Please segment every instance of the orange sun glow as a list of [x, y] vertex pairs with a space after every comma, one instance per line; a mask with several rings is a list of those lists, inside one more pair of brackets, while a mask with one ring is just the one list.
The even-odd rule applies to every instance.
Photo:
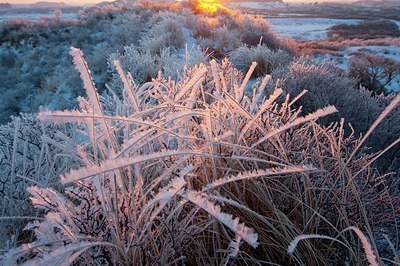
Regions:
[[219, 3], [222, 1], [218, 0], [198, 0], [198, 7], [202, 10], [207, 11], [213, 13], [218, 9], [224, 7]]

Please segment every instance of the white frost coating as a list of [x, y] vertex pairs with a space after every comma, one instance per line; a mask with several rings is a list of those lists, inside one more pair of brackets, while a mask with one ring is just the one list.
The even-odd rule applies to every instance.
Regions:
[[[93, 110], [93, 116], [102, 116], [103, 114], [102, 109], [97, 91], [92, 77], [89, 69], [87, 63], [83, 57], [83, 54], [81, 50], [73, 47], [70, 47], [70, 54], [73, 58], [73, 61], [75, 65], [76, 69], [80, 74], [80, 76], [83, 82], [84, 87], [88, 96], [89, 101], [92, 106]], [[107, 124], [105, 120], [100, 120], [100, 124], [101, 128], [104, 133], [109, 133]], [[109, 136], [110, 141], [111, 140], [112, 136]]]
[[142, 140], [147, 136], [153, 132], [154, 132], [154, 129], [152, 128], [148, 129], [145, 129], [139, 132], [136, 132], [133, 137], [132, 137], [126, 141], [122, 144], [120, 150], [119, 149], [118, 153], [112, 154], [112, 159], [115, 159], [122, 156], [131, 150], [136, 144]]
[[61, 176], [61, 183], [66, 184], [71, 183], [107, 172], [116, 170], [120, 168], [125, 167], [136, 164], [145, 162], [147, 161], [160, 159], [171, 156], [179, 156], [183, 155], [192, 154], [200, 156], [203, 155], [201, 152], [195, 151], [187, 151], [184, 150], [180, 151], [166, 151], [154, 153], [148, 155], [138, 156], [128, 158], [122, 157], [123, 158], [105, 160], [100, 166], [94, 166], [73, 170], [66, 174]]
[[400, 94], [396, 96], [396, 97], [385, 109], [379, 116], [375, 122], [374, 122], [365, 135], [353, 151], [346, 163], [347, 164], [351, 161], [354, 156], [361, 147], [366, 140], [376, 128], [389, 113], [396, 108], [396, 106], [400, 104]]
[[181, 170], [180, 176], [171, 181], [170, 184], [165, 187], [154, 196], [143, 208], [141, 212], [142, 214], [146, 213], [149, 208], [153, 205], [159, 202], [159, 206], [153, 212], [151, 216], [151, 220], [154, 220], [155, 218], [170, 200], [175, 195], [182, 189], [186, 186], [187, 182], [186, 182], [184, 177], [190, 172], [194, 169], [193, 165], [190, 165]]
[[181, 99], [190, 89], [195, 88], [201, 83], [207, 71], [207, 67], [203, 66], [199, 68], [194, 75], [184, 87], [180, 89], [178, 94], [175, 97], [175, 101], [177, 101]]
[[270, 75], [266, 75], [263, 79], [259, 87], [259, 91], [262, 92], [265, 88], [268, 83], [272, 78], [272, 76]]
[[70, 49], [70, 54], [73, 58], [73, 61], [75, 65], [76, 69], [80, 74], [82, 81], [90, 102], [91, 103], [93, 108], [96, 115], [100, 115], [102, 114], [102, 110], [100, 104], [99, 97], [97, 93], [93, 79], [90, 74], [90, 70], [89, 69], [86, 61], [84, 60], [82, 51], [79, 49], [72, 47]]
[[330, 114], [338, 112], [337, 111], [337, 109], [333, 106], [329, 106], [322, 109], [317, 110], [317, 111], [306, 116], [295, 119], [294, 121], [283, 126], [277, 129], [273, 130], [253, 145], [252, 145], [250, 149], [252, 149], [261, 143], [265, 141], [273, 136], [285, 131], [295, 126], [314, 120], [318, 119], [318, 118], [326, 116]]
[[[364, 249], [366, 257], [370, 266], [376, 266], [380, 265], [378, 263], [372, 247], [367, 238], [363, 233], [361, 230], [356, 227], [352, 226], [350, 226], [342, 231], [341, 233], [345, 232], [346, 231], [353, 230], [357, 235], [360, 239]], [[303, 240], [315, 238], [322, 239], [326, 239], [340, 243], [345, 246], [349, 249], [351, 250], [351, 248], [341, 241], [335, 238], [329, 237], [329, 236], [314, 234], [303, 234], [305, 235], [300, 235], [293, 239], [289, 245], [287, 250], [288, 254], [293, 254], [299, 242]]]
[[257, 120], [259, 120], [262, 115], [276, 100], [283, 92], [284, 91], [280, 88], [278, 88], [274, 90], [273, 94], [271, 94], [269, 98], [262, 103], [259, 107], [259, 110], [252, 120], [247, 123], [243, 129], [239, 138], [240, 141], [244, 136], [247, 131], [252, 127]]
[[260, 111], [257, 115], [257, 117], [261, 115], [262, 113], [263, 112], [274, 103], [279, 96], [283, 93], [283, 90], [280, 88], [276, 88], [272, 94], [271, 94], [269, 98], [262, 103], [259, 108], [260, 110]]
[[252, 62], [252, 63], [243, 81], [242, 80], [242, 84], [239, 89], [235, 91], [236, 100], [237, 102], [241, 102], [242, 99], [244, 94], [244, 91], [249, 80], [250, 80], [251, 76], [253, 73], [257, 65], [257, 63], [256, 62]]
[[186, 182], [183, 177], [179, 177], [172, 181], [167, 190], [163, 190], [162, 192], [157, 194], [154, 198], [155, 201], [159, 201], [161, 205], [165, 205], [174, 195], [186, 185]]
[[[51, 205], [51, 202], [45, 200], [45, 198], [50, 198], [50, 196], [48, 196], [52, 194], [54, 195], [58, 193], [53, 189], [49, 188], [44, 189], [36, 186], [26, 188], [27, 192], [31, 195], [30, 199], [32, 203], [32, 205], [38, 208], [48, 210], [48, 209], [52, 209], [55, 207]], [[45, 197], [41, 196], [43, 195], [47, 196]], [[59, 200], [62, 198], [58, 198]]]
[[346, 229], [343, 231], [349, 230], [353, 230], [357, 235], [360, 239], [364, 249], [368, 262], [370, 266], [377, 266], [379, 265], [377, 261], [376, 257], [373, 251], [373, 249], [367, 238], [363, 233], [361, 230], [356, 227], [352, 226], [351, 226]]
[[236, 257], [238, 255], [240, 247], [241, 239], [240, 235], [236, 234], [234, 239], [230, 242], [229, 248], [230, 254], [229, 252], [229, 257]]
[[60, 124], [65, 123], [83, 123], [87, 124], [86, 119], [89, 119], [90, 114], [81, 111], [75, 110], [67, 110], [63, 111], [45, 111], [41, 112], [37, 115], [37, 119], [43, 122], [48, 123]]
[[207, 115], [205, 114], [207, 113], [201, 110], [187, 110], [189, 111], [185, 111], [177, 112], [167, 116], [166, 119], [167, 117], [166, 121], [171, 122], [176, 121], [174, 120], [179, 119], [185, 117], [203, 116]]
[[191, 169], [178, 177], [171, 181], [170, 184], [156, 194], [142, 209], [141, 214], [142, 214], [140, 218], [139, 216], [139, 220], [142, 219], [143, 214], [147, 213], [150, 208], [158, 202], [159, 206], [152, 212], [150, 219], [150, 221], [153, 221], [157, 216], [160, 212], [167, 204], [172, 198], [175, 195], [182, 189], [186, 186], [187, 183], [184, 178], [185, 174], [193, 169], [191, 167]]
[[128, 79], [123, 70], [119, 61], [118, 60], [114, 60], [113, 62], [119, 75], [123, 83], [125, 92], [126, 92], [135, 110], [135, 112], [139, 112], [140, 110], [137, 98], [135, 96], [132, 91], [132, 85], [133, 87], [132, 79]]
[[267, 85], [272, 78], [272, 76], [270, 75], [266, 75], [263, 79], [261, 83], [258, 87], [259, 88], [255, 87], [253, 89], [253, 93], [251, 103], [252, 103], [251, 108], [251, 112], [253, 112], [258, 109], [259, 105], [259, 102], [261, 98], [264, 93], [266, 85]]
[[288, 105], [289, 107], [293, 105], [295, 103], [308, 92], [308, 90], [304, 90], [294, 98]]
[[326, 239], [338, 242], [342, 244], [347, 247], [349, 247], [341, 241], [331, 237], [322, 235], [314, 234], [304, 234], [298, 236], [294, 239], [293, 239], [289, 245], [287, 250], [288, 254], [293, 254], [299, 242], [303, 240], [311, 239], [315, 238], [322, 239]]
[[175, 194], [185, 186], [187, 182], [185, 181], [184, 176], [185, 176], [194, 169], [193, 165], [189, 165], [183, 169], [182, 170], [179, 177], [175, 179], [164, 189], [155, 195], [152, 201], [160, 201], [160, 204], [163, 205], [167, 203]]
[[221, 94], [221, 90], [220, 81], [218, 75], [217, 64], [215, 60], [214, 59], [210, 62], [213, 78], [213, 79], [215, 83], [216, 92], [219, 94]]
[[260, 177], [264, 177], [276, 175], [296, 173], [300, 173], [313, 171], [317, 171], [317, 169], [313, 167], [303, 166], [288, 166], [282, 169], [272, 169], [253, 171], [248, 172], [244, 172], [234, 176], [230, 176], [218, 179], [217, 179], [211, 183], [207, 184], [202, 190], [203, 191], [209, 190], [225, 184], [242, 180], [251, 179]]
[[251, 246], [256, 249], [258, 245], [258, 234], [254, 232], [252, 228], [247, 227], [244, 223], [240, 223], [238, 218], [233, 219], [233, 216], [229, 214], [221, 212], [220, 206], [214, 204], [196, 191], [189, 191], [185, 194], [180, 195], [208, 213], [230, 229], [238, 235]]

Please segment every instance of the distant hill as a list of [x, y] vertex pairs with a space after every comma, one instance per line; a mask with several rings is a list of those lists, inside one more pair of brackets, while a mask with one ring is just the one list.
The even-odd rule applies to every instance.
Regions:
[[0, 3], [0, 9], [5, 9], [12, 8], [12, 5], [8, 3]]
[[113, 5], [119, 3], [121, 3], [121, 1], [105, 1], [98, 3], [95, 5], [100, 6]]
[[[249, 2], [257, 2], [272, 3], [283, 3], [283, 0], [252, 0]], [[248, 2], [248, 0], [229, 0], [229, 2]]]
[[30, 7], [35, 8], [59, 8], [68, 7], [68, 5], [66, 3], [62, 2], [51, 2], [41, 1], [30, 5]]
[[388, 6], [399, 6], [400, 4], [400, 2], [397, 0], [359, 0], [354, 2], [354, 4], [358, 5], [369, 6], [375, 6], [379, 7]]

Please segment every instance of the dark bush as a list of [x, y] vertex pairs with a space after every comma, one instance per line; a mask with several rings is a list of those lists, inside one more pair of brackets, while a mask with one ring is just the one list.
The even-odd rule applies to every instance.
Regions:
[[398, 25], [393, 21], [385, 19], [379, 19], [377, 20], [367, 20], [363, 21], [358, 24], [354, 25], [342, 24], [336, 25], [330, 28], [327, 34], [329, 38], [350, 39], [358, 38], [361, 39], [371, 39], [387, 37], [400, 37], [400, 31]]
[[361, 54], [363, 55], [354, 56], [350, 59], [349, 66], [349, 75], [354, 78], [359, 79], [359, 84], [376, 93], [379, 94], [387, 92], [387, 85], [397, 77], [400, 73], [400, 63], [393, 59], [382, 56], [370, 54]]

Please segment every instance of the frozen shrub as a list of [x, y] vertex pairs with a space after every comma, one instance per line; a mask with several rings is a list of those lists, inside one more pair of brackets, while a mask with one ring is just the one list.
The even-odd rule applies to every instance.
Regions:
[[10, 248], [29, 240], [29, 234], [22, 233], [22, 228], [26, 225], [27, 221], [32, 220], [37, 218], [38, 213], [32, 209], [29, 203], [26, 188], [35, 185], [41, 187], [59, 187], [59, 180], [57, 176], [74, 166], [78, 166], [78, 157], [74, 155], [72, 146], [73, 142], [70, 138], [72, 135], [66, 136], [68, 126], [62, 127], [51, 125], [46, 125], [36, 120], [34, 115], [23, 114], [18, 117], [12, 117], [12, 121], [7, 124], [0, 126], [0, 162], [1, 166], [0, 173], [0, 232], [1, 238], [0, 245], [0, 249]]
[[[334, 62], [328, 61], [317, 63], [308, 58], [301, 58], [288, 65], [277, 69], [273, 72], [275, 80], [280, 80], [280, 83], [276, 86], [281, 86], [286, 92], [292, 95], [296, 95], [305, 90], [309, 92], [298, 101], [299, 105], [303, 106], [303, 110], [306, 114], [314, 111], [322, 106], [329, 104], [335, 105], [340, 112], [342, 108], [340, 107], [344, 104], [343, 99], [351, 99], [348, 93], [356, 92], [356, 85], [355, 81], [347, 77], [346, 73], [335, 65]], [[351, 117], [345, 117], [349, 119]]]
[[86, 8], [79, 11], [79, 14], [78, 18], [80, 21], [84, 21], [89, 24], [94, 23], [97, 21], [105, 19], [112, 19], [116, 17], [121, 10], [119, 8], [112, 4], [106, 4], [104, 5], [97, 5]]
[[218, 18], [213, 17], [196, 15], [191, 13], [190, 13], [189, 9], [184, 11], [188, 12], [183, 18], [183, 22], [185, 27], [190, 29], [193, 35], [196, 39], [200, 38], [211, 38], [213, 35], [213, 28], [220, 27], [222, 26], [219, 21]]
[[[296, 264], [325, 264], [359, 263], [371, 258], [370, 254], [360, 253], [361, 244], [352, 237], [343, 234], [337, 237], [345, 246], [323, 240], [308, 240], [287, 252], [287, 248], [295, 237], [306, 232], [317, 235], [335, 235], [355, 223], [366, 230], [371, 241], [362, 239], [367, 251], [378, 252], [374, 239], [379, 230], [386, 230], [392, 240], [397, 236], [394, 229], [399, 216], [398, 196], [390, 188], [399, 183], [386, 183], [386, 175], [380, 176], [370, 164], [378, 157], [366, 155], [360, 150], [365, 139], [344, 138], [343, 133], [344, 121], [323, 128], [315, 121], [337, 111], [330, 105], [304, 117], [301, 111], [293, 107], [298, 98], [287, 98], [281, 104], [276, 102], [284, 91], [277, 89], [265, 97], [264, 88], [270, 81], [268, 76], [253, 87], [252, 93], [245, 93], [246, 83], [257, 65], [253, 64], [244, 78], [226, 59], [220, 65], [213, 60], [209, 66], [201, 65], [187, 69], [178, 81], [160, 77], [142, 86], [135, 85], [116, 60], [114, 63], [122, 81], [124, 92], [120, 98], [116, 94], [105, 102], [97, 93], [80, 51], [73, 47], [72, 52], [76, 66], [80, 73], [89, 99], [80, 98], [80, 109], [72, 111], [42, 112], [37, 116], [41, 121], [59, 124], [70, 123], [78, 124], [85, 137], [80, 145], [74, 148], [84, 166], [61, 175], [61, 183], [66, 185], [63, 194], [52, 189], [35, 186], [28, 188], [34, 206], [43, 212], [43, 216], [25, 228], [34, 232], [36, 238], [30, 243], [13, 249], [3, 256], [3, 262], [11, 264], [20, 261], [42, 264], [66, 263], [87, 264], [160, 264], [176, 263], [205, 265], [255, 263], [262, 261], [283, 264], [291, 261]], [[379, 119], [380, 122], [400, 101], [398, 95]]]
[[20, 47], [29, 44], [36, 45], [40, 37], [45, 37], [50, 35], [50, 34], [68, 27], [75, 26], [78, 22], [75, 20], [59, 20], [54, 17], [52, 18], [41, 18], [37, 20], [32, 20], [20, 18], [14, 18], [1, 23], [0, 26], [0, 41], [3, 43], [9, 43], [15, 46]]
[[122, 54], [117, 53], [110, 55], [109, 66], [112, 67], [114, 60], [119, 60], [125, 71], [130, 72], [137, 83], [141, 84], [147, 81], [150, 81], [152, 77], [156, 77], [158, 71], [155, 62], [154, 57], [149, 51], [143, 50], [139, 50], [136, 46], [131, 45], [124, 48], [124, 53]]
[[232, 26], [238, 29], [242, 37], [243, 44], [251, 45], [254, 46], [260, 43], [264, 44], [272, 49], [284, 48], [285, 47], [284, 43], [279, 42], [275, 33], [271, 28], [271, 24], [265, 20], [262, 16], [257, 16], [255, 17], [238, 13], [231, 19]]
[[351, 57], [349, 64], [349, 75], [359, 80], [361, 85], [378, 94], [382, 93], [387, 92], [387, 86], [398, 76], [400, 76], [400, 63], [393, 59], [382, 56], [370, 54], [362, 54]]
[[130, 7], [137, 8], [139, 11], [148, 13], [149, 15], [157, 13], [161, 11], [168, 11], [176, 13], [180, 13], [183, 14], [182, 9], [182, 1], [181, 3], [177, 2], [163, 1], [156, 1], [158, 2], [152, 1], [143, 1], [137, 2], [133, 1], [129, 4], [133, 5]]
[[153, 16], [149, 23], [150, 28], [144, 35], [140, 41], [140, 46], [144, 49], [149, 51], [153, 54], [158, 53], [162, 50], [170, 47], [173, 48], [178, 48], [182, 46], [184, 41], [183, 38], [183, 30], [182, 23], [179, 17], [177, 19], [177, 14], [167, 13], [162, 13]]
[[364, 20], [359, 23], [354, 25], [342, 24], [336, 25], [331, 27], [327, 33], [328, 37], [338, 39], [369, 39], [391, 37], [400, 37], [400, 31], [399, 27], [396, 22], [388, 19], [376, 19], [374, 20]]
[[[328, 124], [332, 122], [339, 121], [340, 117], [344, 117], [348, 121], [355, 127], [358, 135], [362, 129], [368, 128], [368, 123], [374, 120], [370, 116], [372, 112], [358, 112], [365, 109], [359, 107], [364, 104], [369, 105], [369, 98], [365, 98], [358, 92], [355, 80], [348, 78], [345, 72], [336, 66], [334, 62], [328, 61], [317, 63], [309, 58], [301, 58], [284, 67], [276, 69], [273, 73], [274, 80], [277, 84], [271, 83], [271, 91], [276, 86], [282, 87], [285, 92], [291, 95], [296, 95], [306, 89], [307, 92], [297, 103], [302, 106], [303, 113], [310, 113], [328, 104], [334, 105], [339, 111], [336, 117], [331, 116], [326, 122]], [[357, 105], [354, 104], [355, 99], [359, 99]], [[373, 113], [380, 113], [374, 111]]]
[[400, 46], [400, 37], [384, 37], [386, 38], [370, 39], [365, 40], [363, 39], [328, 39], [308, 41], [299, 41], [294, 44], [293, 50], [297, 50], [297, 54], [307, 55], [311, 55], [322, 54], [320, 55], [330, 54], [335, 55], [335, 53], [339, 52], [349, 47], [356, 46]]
[[292, 58], [285, 52], [281, 50], [273, 51], [264, 45], [258, 45], [251, 47], [245, 46], [241, 46], [229, 54], [229, 58], [230, 58], [237, 68], [244, 72], [247, 72], [252, 62], [257, 62], [257, 66], [253, 74], [256, 77], [264, 76], [267, 74], [271, 74], [274, 69], [282, 67], [290, 63]]
[[[340, 69], [331, 61], [326, 61], [319, 63], [306, 58], [302, 58], [283, 68], [279, 68], [272, 72], [273, 80], [270, 84], [269, 91], [271, 91], [277, 86], [281, 87], [285, 92], [291, 95], [296, 95], [305, 90], [309, 91], [297, 102], [302, 106], [302, 111], [307, 114], [329, 104], [334, 105], [338, 110], [337, 116], [331, 116], [322, 120], [326, 124], [333, 122], [338, 122], [340, 118], [344, 118], [351, 124], [351, 128], [347, 126], [345, 127], [347, 135], [352, 134], [359, 136], [364, 134], [384, 109], [389, 103], [393, 96], [386, 97], [382, 95], [378, 99], [364, 90], [358, 90], [356, 80], [348, 77], [344, 71]], [[396, 108], [380, 125], [366, 143], [371, 147], [373, 152], [377, 152], [396, 140], [399, 130], [399, 108]], [[381, 159], [379, 166], [380, 170], [387, 170], [396, 161], [397, 153], [395, 148], [384, 155]]]
[[[116, 53], [111, 55], [108, 62], [110, 69], [114, 70], [114, 66], [113, 61], [116, 60], [120, 61], [122, 67], [125, 71], [130, 73], [137, 84], [142, 84], [157, 77], [158, 73], [161, 71], [162, 73], [175, 79], [182, 70], [184, 65], [192, 66], [205, 61], [206, 54], [199, 46], [193, 47], [189, 50], [188, 47], [185, 55], [179, 55], [175, 53], [168, 48], [161, 49], [158, 54], [152, 55], [149, 50], [143, 50], [132, 45], [124, 48], [124, 54]], [[117, 73], [113, 72], [114, 74], [112, 84], [120, 84], [120, 79]], [[115, 87], [119, 86], [112, 86]]]
[[229, 29], [225, 26], [221, 27], [212, 29], [212, 38], [200, 38], [198, 41], [201, 46], [209, 48], [213, 52], [215, 57], [221, 58], [229, 52], [235, 49], [241, 45], [240, 35], [237, 29]]
[[[394, 93], [387, 95], [382, 94], [378, 95], [374, 95], [371, 91], [361, 87], [359, 93], [354, 98], [357, 103], [356, 108], [348, 109], [353, 111], [351, 115], [356, 119], [365, 118], [358, 122], [354, 127], [355, 133], [360, 133], [364, 135], [373, 122], [393, 100], [398, 95]], [[380, 125], [375, 129], [373, 134], [369, 138], [366, 143], [370, 148], [372, 152], [377, 152], [384, 149], [399, 138], [400, 126], [400, 107], [396, 107], [392, 112], [388, 114], [386, 119], [380, 123]], [[400, 175], [400, 163], [399, 159], [400, 153], [399, 145], [397, 145], [380, 157], [377, 166], [382, 172], [387, 171], [393, 171]], [[360, 112], [360, 110], [367, 110], [364, 112]]]
[[212, 15], [204, 13], [195, 15], [190, 13], [183, 18], [186, 27], [192, 31], [194, 37], [198, 38], [202, 46], [208, 47], [217, 53], [221, 58], [225, 54], [234, 50], [242, 45], [254, 46], [261, 43], [269, 47], [273, 50], [282, 49], [290, 53], [293, 52], [291, 47], [278, 39], [272, 30], [270, 24], [261, 17], [257, 16], [246, 15], [239, 12], [227, 12], [217, 15]]
[[17, 67], [20, 67], [21, 63], [18, 59], [18, 56], [16, 51], [11, 49], [9, 49], [2, 51], [0, 54], [0, 68], [4, 71], [6, 71], [11, 68], [16, 67], [17, 64], [19, 65]]
[[139, 37], [143, 32], [144, 24], [143, 19], [140, 15], [132, 13], [122, 13], [115, 18], [112, 22], [112, 24], [109, 28], [111, 29], [106, 33], [112, 35], [108, 37], [118, 41], [118, 43], [124, 46], [134, 44], [138, 44]]

